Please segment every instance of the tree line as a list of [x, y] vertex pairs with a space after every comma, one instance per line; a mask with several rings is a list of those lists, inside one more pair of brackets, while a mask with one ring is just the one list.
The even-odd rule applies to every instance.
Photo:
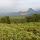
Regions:
[[13, 19], [13, 21], [11, 20], [9, 16], [5, 16], [0, 19], [0, 23], [6, 23], [10, 24], [11, 22], [18, 23], [30, 22], [40, 22], [40, 14], [34, 14], [31, 16], [25, 16], [25, 18], [23, 19]]
[[26, 19], [27, 22], [40, 22], [40, 14], [34, 14], [31, 16], [27, 16]]

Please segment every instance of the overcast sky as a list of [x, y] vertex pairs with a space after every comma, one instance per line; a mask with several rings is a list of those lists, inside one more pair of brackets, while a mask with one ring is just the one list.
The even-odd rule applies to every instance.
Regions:
[[10, 11], [8, 12], [12, 11], [15, 11], [26, 10], [29, 8], [34, 8], [32, 9], [40, 8], [40, 0], [0, 0], [0, 9], [2, 12], [6, 11], [6, 12]]

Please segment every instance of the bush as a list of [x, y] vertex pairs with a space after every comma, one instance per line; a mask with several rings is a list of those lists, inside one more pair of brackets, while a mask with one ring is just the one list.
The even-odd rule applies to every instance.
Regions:
[[6, 16], [1, 18], [1, 23], [6, 23], [10, 24], [11, 23], [9, 17], [10, 16]]
[[31, 16], [26, 16], [26, 21], [29, 22], [40, 22], [40, 14], [34, 14]]

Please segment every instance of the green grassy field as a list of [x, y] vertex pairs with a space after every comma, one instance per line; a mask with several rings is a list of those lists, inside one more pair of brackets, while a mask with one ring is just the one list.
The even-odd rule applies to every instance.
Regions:
[[4, 23], [0, 23], [0, 40], [40, 40], [40, 22], [31, 22], [27, 23], [14, 23], [8, 24]]

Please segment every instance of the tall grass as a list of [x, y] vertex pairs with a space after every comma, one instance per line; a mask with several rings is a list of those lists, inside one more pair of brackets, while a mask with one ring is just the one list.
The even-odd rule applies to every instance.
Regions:
[[40, 40], [40, 22], [32, 22], [28, 23], [24, 23], [14, 24], [16, 23], [7, 24], [3, 23], [5, 24], [1, 23], [0, 24], [0, 40]]
[[14, 16], [16, 17], [10, 16], [3, 16], [5, 17], [0, 17], [0, 40], [40, 40], [40, 22], [27, 22], [27, 19], [26, 21], [25, 16]]

